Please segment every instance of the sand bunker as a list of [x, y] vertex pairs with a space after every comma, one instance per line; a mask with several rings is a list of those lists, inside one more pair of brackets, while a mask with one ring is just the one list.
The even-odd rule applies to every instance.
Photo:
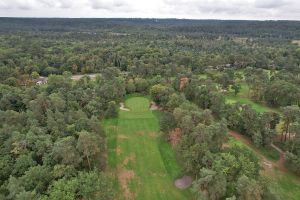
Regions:
[[185, 189], [191, 186], [191, 185], [193, 181], [192, 177], [190, 176], [184, 176], [181, 178], [176, 180], [175, 182], [175, 186], [180, 189]]
[[120, 110], [126, 111], [130, 111], [130, 109], [126, 108], [124, 103], [120, 103]]

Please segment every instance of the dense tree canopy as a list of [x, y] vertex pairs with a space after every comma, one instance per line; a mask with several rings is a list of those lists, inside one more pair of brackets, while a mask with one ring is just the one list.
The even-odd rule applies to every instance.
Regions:
[[[252, 141], [256, 147], [266, 149], [276, 142], [278, 133], [281, 147], [285, 150], [288, 167], [300, 175], [300, 162], [300, 49], [296, 44], [300, 37], [300, 23], [288, 21], [240, 21], [153, 19], [36, 19], [0, 18], [0, 199], [81, 200], [105, 200], [116, 199], [116, 187], [110, 173], [105, 172], [108, 152], [106, 134], [102, 125], [104, 118], [117, 118], [119, 111], [119, 105], [127, 94], [142, 93], [149, 96], [161, 113], [160, 128], [166, 139], [171, 142], [184, 173], [195, 177], [191, 188], [199, 199], [276, 199], [265, 180], [259, 174], [260, 169], [259, 160], [253, 152], [246, 148], [236, 145], [228, 147], [228, 129], [237, 131]], [[268, 112], [259, 112], [248, 103], [244, 100], [267, 106]], [[231, 92], [238, 102], [227, 102]]]

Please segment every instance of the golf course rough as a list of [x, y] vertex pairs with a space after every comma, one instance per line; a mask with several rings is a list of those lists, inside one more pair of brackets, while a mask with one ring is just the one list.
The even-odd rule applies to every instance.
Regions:
[[139, 96], [128, 97], [125, 102], [126, 107], [130, 109], [130, 112], [120, 110], [118, 119], [109, 119], [104, 122], [104, 126], [106, 130], [108, 142], [108, 167], [116, 177], [116, 188], [119, 192], [119, 199], [156, 200], [179, 200], [192, 199], [189, 189], [181, 190], [175, 187], [174, 182], [175, 178], [180, 175], [181, 170], [176, 161], [175, 155], [169, 144], [161, 139], [159, 132], [159, 122], [157, 117], [154, 113], [159, 111], [152, 111], [148, 108], [150, 102], [148, 98]]

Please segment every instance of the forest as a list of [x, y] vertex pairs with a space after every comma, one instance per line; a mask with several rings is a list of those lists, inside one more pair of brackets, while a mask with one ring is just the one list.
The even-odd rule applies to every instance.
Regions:
[[[195, 199], [214, 200], [271, 200], [300, 199], [300, 21], [191, 20], [171, 19], [92, 19], [0, 18], [0, 199], [9, 200], [113, 200], [152, 199], [173, 200]], [[176, 181], [186, 176], [192, 181], [183, 188], [177, 188]]]

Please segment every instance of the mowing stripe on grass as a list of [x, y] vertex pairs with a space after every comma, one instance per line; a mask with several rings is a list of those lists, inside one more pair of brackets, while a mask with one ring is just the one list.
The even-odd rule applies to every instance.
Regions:
[[108, 161], [109, 167], [116, 173], [118, 180], [118, 188], [121, 192], [120, 199], [154, 200], [179, 200], [192, 199], [191, 193], [187, 190], [179, 190], [174, 185], [174, 178], [179, 175], [181, 170], [176, 161], [175, 154], [167, 143], [160, 138], [159, 131], [159, 126], [158, 119], [149, 108], [149, 100], [145, 97], [132, 97], [126, 99], [126, 105], [131, 111], [120, 111], [118, 119], [105, 120], [104, 125], [107, 133], [108, 143]]

